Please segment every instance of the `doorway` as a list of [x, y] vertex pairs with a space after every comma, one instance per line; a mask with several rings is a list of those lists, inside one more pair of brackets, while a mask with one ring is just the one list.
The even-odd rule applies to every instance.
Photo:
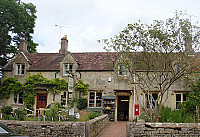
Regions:
[[47, 94], [45, 93], [41, 93], [43, 94], [37, 94], [37, 104], [36, 109], [45, 108], [46, 108], [47, 104]]
[[129, 96], [118, 96], [118, 101], [117, 116], [117, 120], [120, 121], [128, 121], [129, 115]]

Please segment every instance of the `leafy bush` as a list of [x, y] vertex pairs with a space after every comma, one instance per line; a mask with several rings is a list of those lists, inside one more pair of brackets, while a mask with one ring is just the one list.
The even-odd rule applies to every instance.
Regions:
[[61, 104], [56, 102], [54, 105], [55, 106], [51, 106], [49, 111], [46, 112], [46, 119], [50, 121], [52, 120], [53, 117], [53, 121], [58, 121], [59, 117], [59, 112], [62, 108], [62, 106], [60, 105]]
[[16, 116], [17, 119], [22, 121], [25, 120], [25, 112], [22, 110], [17, 109], [13, 112], [15, 112]]
[[88, 104], [87, 98], [79, 98], [77, 101], [76, 107], [80, 110], [82, 110], [86, 108]]
[[4, 114], [7, 115], [11, 115], [12, 109], [12, 107], [10, 106], [3, 106], [2, 110], [0, 111]]
[[170, 108], [166, 107], [163, 106], [160, 113], [161, 119], [160, 117], [160, 122], [166, 122], [181, 123], [191, 123], [195, 122], [193, 120], [192, 114], [191, 114], [186, 111], [185, 110], [182, 106], [181, 109], [177, 110], [171, 110]]
[[101, 113], [99, 112], [90, 112], [88, 116], [89, 120], [93, 119], [101, 115]]

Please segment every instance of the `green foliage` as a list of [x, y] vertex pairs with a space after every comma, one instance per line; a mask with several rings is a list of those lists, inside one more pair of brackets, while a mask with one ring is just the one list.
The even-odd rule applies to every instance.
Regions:
[[58, 121], [59, 117], [59, 112], [62, 108], [62, 106], [60, 105], [61, 104], [56, 102], [54, 105], [55, 106], [51, 106], [49, 111], [46, 112], [46, 119], [50, 121], [52, 120], [53, 117], [53, 121]]
[[47, 79], [42, 76], [42, 74], [37, 74], [30, 76], [26, 77], [25, 82], [23, 86], [25, 90], [25, 92], [23, 96], [23, 100], [28, 107], [29, 105], [29, 109], [35, 102], [36, 90], [34, 90], [36, 87], [41, 86], [46, 87], [52, 92], [56, 94], [57, 93], [61, 93], [59, 92], [63, 89], [67, 89], [67, 87], [68, 83], [63, 79], [55, 78], [57, 79], [49, 80]]
[[195, 122], [193, 120], [193, 115], [185, 110], [182, 106], [181, 109], [176, 110], [172, 110], [169, 108], [163, 106], [161, 111], [160, 114], [161, 117], [159, 121], [162, 122], [166, 122], [181, 123], [191, 123]]
[[24, 110], [16, 109], [15, 111], [14, 109], [15, 117], [18, 118], [16, 119], [21, 121], [25, 120], [25, 114]]
[[34, 53], [32, 52], [36, 52], [36, 48], [37, 44], [32, 41], [32, 38], [31, 33], [32, 35], [34, 31], [33, 28], [35, 27], [36, 13], [36, 7], [31, 3], [27, 3], [19, 2], [15, 0], [1, 0], [0, 3], [0, 29], [1, 27], [0, 36], [0, 41], [1, 45], [0, 52], [1, 57], [0, 58], [0, 65], [4, 65], [7, 61], [15, 55], [17, 51], [17, 46], [15, 46], [19, 44], [19, 39], [24, 36], [25, 36], [28, 42], [28, 51]]
[[86, 108], [88, 103], [88, 102], [87, 98], [79, 98], [77, 101], [76, 107], [80, 110], [82, 110]]
[[54, 78], [56, 79], [51, 80], [46, 83], [48, 86], [49, 90], [53, 92], [54, 93], [61, 93], [59, 92], [63, 89], [67, 89], [68, 88], [68, 84], [64, 79]]
[[6, 115], [11, 115], [12, 109], [12, 107], [10, 106], [3, 106], [1, 110], [2, 113]]
[[22, 84], [16, 79], [12, 77], [9, 77], [7, 78], [3, 81], [1, 86], [0, 87], [0, 99], [6, 98], [7, 99], [9, 98], [11, 93], [16, 92], [22, 92]]
[[83, 83], [82, 80], [78, 80], [75, 84], [75, 87], [74, 87], [76, 91], [82, 92], [85, 96], [87, 93], [87, 92], [89, 85], [87, 83]]
[[93, 119], [101, 115], [101, 113], [99, 112], [90, 112], [88, 116], [89, 120]]

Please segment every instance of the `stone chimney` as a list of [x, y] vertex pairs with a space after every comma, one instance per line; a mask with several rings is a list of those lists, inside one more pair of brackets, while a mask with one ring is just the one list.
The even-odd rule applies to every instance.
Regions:
[[61, 49], [59, 50], [59, 54], [67, 54], [68, 50], [68, 44], [67, 35], [66, 35], [62, 38], [61, 39]]
[[29, 52], [27, 50], [27, 42], [24, 37], [20, 40], [19, 51], [25, 52]]

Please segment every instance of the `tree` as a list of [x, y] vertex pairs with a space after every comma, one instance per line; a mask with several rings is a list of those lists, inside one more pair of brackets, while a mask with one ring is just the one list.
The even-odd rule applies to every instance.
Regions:
[[28, 51], [32, 53], [36, 52], [36, 48], [37, 44], [32, 41], [32, 38], [31, 33], [32, 35], [34, 31], [33, 28], [35, 27], [36, 13], [36, 7], [31, 3], [16, 2], [18, 1], [16, 0], [1, 0], [0, 3], [0, 30], [1, 28], [0, 35], [0, 42], [1, 46], [0, 51], [0, 65], [2, 66], [17, 53], [17, 46], [19, 43], [20, 38], [25, 37], [28, 43]]
[[[137, 88], [145, 92], [147, 101], [146, 103], [146, 107], [142, 105], [145, 112], [146, 116], [149, 121], [158, 121], [160, 111], [162, 107], [166, 101], [169, 93], [169, 88], [176, 82], [191, 73], [196, 70], [199, 65], [199, 60], [195, 57], [195, 53], [194, 51], [199, 49], [199, 44], [200, 33], [199, 29], [198, 24], [192, 24], [190, 16], [188, 16], [185, 14], [176, 12], [174, 17], [170, 18], [165, 21], [159, 20], [155, 20], [151, 25], [144, 24], [140, 21], [136, 23], [130, 24], [122, 31], [117, 35], [109, 40], [107, 39], [100, 41], [106, 45], [105, 48], [109, 51], [116, 51], [119, 55], [119, 59], [115, 63], [117, 71], [123, 74], [123, 72], [128, 71], [129, 76], [124, 78], [128, 83], [133, 85], [133, 89], [135, 92]], [[152, 91], [158, 91], [159, 94], [155, 97], [152, 93]], [[139, 100], [140, 93], [136, 91], [136, 98]], [[124, 67], [119, 67], [119, 65]]]

